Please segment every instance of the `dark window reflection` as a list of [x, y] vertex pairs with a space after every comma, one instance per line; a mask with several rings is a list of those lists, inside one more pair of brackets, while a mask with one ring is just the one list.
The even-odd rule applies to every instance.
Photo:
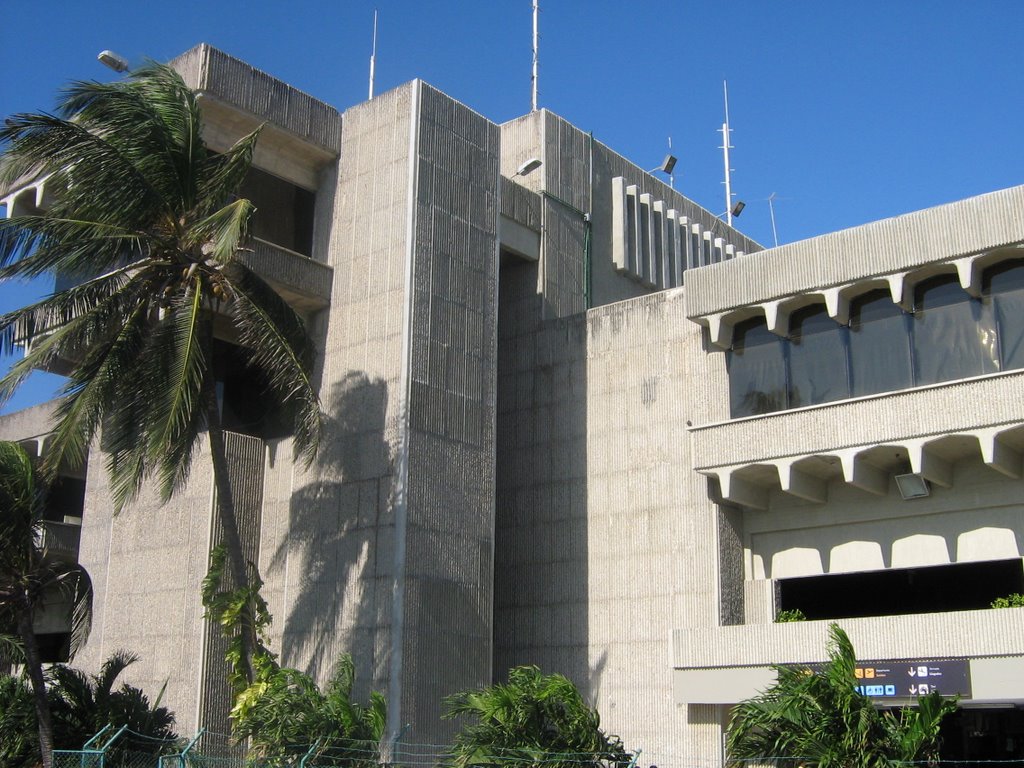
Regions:
[[764, 318], [755, 318], [738, 325], [734, 328], [733, 347], [727, 354], [727, 364], [733, 417], [761, 414], [786, 408], [786, 372], [784, 340], [768, 331]]
[[800, 310], [791, 316], [790, 325], [789, 356], [790, 371], [789, 382], [789, 408], [843, 399], [850, 396], [849, 368], [847, 349], [846, 330], [831, 318], [823, 305], [815, 305]]
[[985, 272], [981, 299], [969, 296], [955, 274], [938, 275], [915, 286], [913, 314], [893, 303], [888, 289], [878, 289], [862, 295], [851, 302], [849, 328], [842, 327], [829, 317], [823, 305], [812, 305], [792, 313], [788, 340], [769, 332], [763, 317], [748, 320], [735, 326], [733, 349], [727, 353], [732, 417], [739, 417], [973, 377], [1012, 369], [1024, 369], [1024, 257], [996, 265]]
[[964, 291], [955, 275], [941, 275], [916, 286], [912, 337], [916, 386], [924, 385], [974, 376], [999, 371], [999, 365], [994, 316], [990, 300], [974, 300]]
[[985, 275], [984, 294], [991, 299], [994, 306], [999, 342], [1001, 365], [1003, 370], [1024, 368], [1024, 260], [1013, 260], [990, 269]]
[[851, 303], [849, 343], [851, 372], [852, 396], [859, 396], [902, 389], [913, 386], [908, 318], [901, 308], [893, 303], [888, 290], [880, 289], [863, 295]]

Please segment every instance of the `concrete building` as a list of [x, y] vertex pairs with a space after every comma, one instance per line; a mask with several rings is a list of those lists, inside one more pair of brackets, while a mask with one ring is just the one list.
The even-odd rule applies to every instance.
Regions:
[[[954, 755], [1005, 759], [1024, 755], [1024, 611], [988, 609], [993, 598], [1024, 590], [1024, 312], [1024, 188], [1014, 188], [767, 251], [579, 129], [544, 109], [500, 126], [417, 80], [340, 112], [206, 45], [173, 61], [204, 104], [207, 143], [218, 150], [265, 121], [247, 192], [261, 208], [249, 261], [306, 315], [321, 352], [316, 373], [329, 427], [321, 454], [308, 471], [292, 464], [289, 439], [243, 413], [252, 396], [241, 381], [227, 384], [239, 416], [230, 447], [244, 534], [263, 575], [282, 661], [325, 678], [340, 651], [354, 653], [363, 693], [371, 687], [388, 693], [390, 729], [407, 743], [444, 743], [453, 726], [440, 718], [444, 695], [502, 678], [509, 666], [528, 663], [570, 675], [601, 710], [603, 725], [658, 766], [719, 765], [729, 706], [768, 685], [771, 665], [821, 661], [830, 619], [840, 620], [871, 672], [864, 683], [883, 706], [913, 700], [899, 669], [964, 699], [946, 742]], [[97, 586], [96, 621], [82, 664], [96, 666], [116, 647], [139, 652], [132, 683], [166, 690], [182, 731], [225, 724], [217, 642], [202, 620], [198, 594], [212, 540], [211, 479], [199, 455], [187, 492], [163, 507], [149, 497], [114, 520], [100, 460], [88, 465], [79, 557]], [[0, 438], [44, 437], [43, 409], [0, 419]], [[45, 188], [39, 184], [7, 193], [8, 211], [45, 204]], [[775, 624], [778, 611], [796, 609], [809, 621]]]

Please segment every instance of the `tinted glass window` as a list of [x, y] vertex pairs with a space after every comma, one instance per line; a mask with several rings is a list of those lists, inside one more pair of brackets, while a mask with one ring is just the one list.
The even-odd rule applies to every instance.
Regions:
[[733, 417], [737, 417], [765, 413], [786, 408], [786, 376], [785, 353], [782, 339], [768, 331], [764, 318], [756, 318], [740, 324], [734, 329], [733, 349], [727, 352], [727, 367], [729, 376], [731, 411]]
[[789, 358], [790, 366], [789, 389], [789, 408], [831, 401], [850, 397], [850, 391], [847, 352], [846, 330], [832, 319], [823, 305], [815, 305], [798, 311], [791, 316]]
[[973, 300], [961, 287], [956, 275], [943, 275], [924, 282], [915, 289], [915, 309], [913, 327], [913, 345], [915, 382], [917, 386], [975, 376], [1000, 370], [999, 365], [994, 313], [989, 299]]
[[995, 313], [999, 337], [1000, 359], [1003, 370], [1024, 368], [1024, 261], [1016, 260], [987, 270], [985, 277], [985, 294], [991, 298]]
[[852, 396], [860, 396], [913, 387], [913, 379], [910, 350], [910, 339], [906, 316], [899, 306], [894, 304], [888, 291], [884, 289], [867, 293], [851, 303], [849, 342]]

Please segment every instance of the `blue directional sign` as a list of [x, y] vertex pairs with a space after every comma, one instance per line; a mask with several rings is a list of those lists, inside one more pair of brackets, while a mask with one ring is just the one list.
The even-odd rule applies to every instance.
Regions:
[[[947, 696], [957, 695], [962, 699], [971, 699], [972, 693], [968, 659], [909, 659], [900, 660], [858, 661], [855, 670], [854, 688], [861, 694], [876, 700], [897, 699], [913, 699], [936, 691]], [[821, 673], [823, 664], [807, 665], [814, 673]]]

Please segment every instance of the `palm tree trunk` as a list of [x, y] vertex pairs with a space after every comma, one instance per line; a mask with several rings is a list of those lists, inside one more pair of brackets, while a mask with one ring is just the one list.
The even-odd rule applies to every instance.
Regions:
[[33, 628], [33, 612], [30, 605], [18, 614], [18, 631], [23, 643], [27, 669], [33, 692], [38, 724], [40, 749], [44, 768], [52, 768], [53, 730], [51, 714], [44, 679], [41, 659]]
[[[234, 588], [247, 586], [249, 581], [245, 558], [235, 513], [233, 495], [228, 469], [224, 439], [215, 390], [207, 395], [207, 425], [216, 494], [217, 515], [222, 529], [223, 541], [227, 554], [227, 561]], [[254, 630], [250, 623], [242, 626], [243, 671], [247, 682], [251, 684], [254, 679], [253, 654], [254, 646]]]

